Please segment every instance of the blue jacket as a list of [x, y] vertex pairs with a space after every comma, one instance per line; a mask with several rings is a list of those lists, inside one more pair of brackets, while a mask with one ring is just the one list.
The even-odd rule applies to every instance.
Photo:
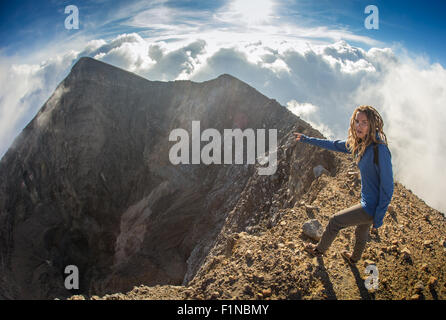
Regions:
[[[365, 211], [373, 217], [373, 226], [378, 229], [383, 223], [383, 219], [392, 198], [394, 189], [394, 185], [391, 158], [391, 154], [387, 146], [382, 143], [378, 144], [379, 165], [374, 164], [374, 155], [373, 144], [370, 144], [366, 149], [361, 159], [358, 164], [361, 176], [361, 204]], [[339, 152], [350, 153], [346, 146], [346, 140], [328, 140], [309, 137], [303, 135], [300, 141], [330, 150]]]

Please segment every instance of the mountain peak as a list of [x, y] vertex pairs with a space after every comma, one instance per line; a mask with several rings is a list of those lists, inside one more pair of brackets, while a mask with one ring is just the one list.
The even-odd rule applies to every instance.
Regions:
[[94, 73], [100, 71], [105, 68], [112, 69], [120, 69], [118, 68], [103, 62], [90, 57], [82, 57], [78, 59], [78, 60], [73, 66], [71, 72], [87, 72]]
[[225, 73], [218, 76], [215, 80], [219, 81], [230, 82], [237, 82], [245, 84], [248, 84], [243, 81], [232, 75], [228, 74]]
[[150, 81], [144, 78], [120, 68], [101, 61], [95, 59], [90, 57], [84, 57], [80, 58], [73, 66], [69, 75], [67, 78], [70, 80], [78, 80], [115, 81], [120, 78], [124, 83], [125, 82], [137, 79], [141, 80]]
[[240, 80], [235, 77], [229, 74], [224, 73], [226, 74], [220, 74], [222, 75], [218, 76], [219, 79], [223, 79]]

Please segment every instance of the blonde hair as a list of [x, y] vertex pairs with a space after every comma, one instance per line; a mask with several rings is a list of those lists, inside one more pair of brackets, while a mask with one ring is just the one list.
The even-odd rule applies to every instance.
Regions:
[[[361, 105], [355, 109], [351, 117], [350, 122], [350, 126], [348, 132], [348, 137], [346, 143], [348, 150], [353, 154], [355, 158], [357, 163], [360, 161], [368, 145], [372, 143], [382, 143], [387, 145], [387, 139], [383, 129], [384, 124], [382, 118], [376, 109], [371, 106]], [[359, 112], [363, 112], [366, 116], [368, 121], [369, 126], [369, 130], [364, 140], [358, 138], [356, 133], [355, 126], [355, 122], [356, 116]], [[378, 141], [376, 136], [377, 132], [380, 139], [380, 141]]]

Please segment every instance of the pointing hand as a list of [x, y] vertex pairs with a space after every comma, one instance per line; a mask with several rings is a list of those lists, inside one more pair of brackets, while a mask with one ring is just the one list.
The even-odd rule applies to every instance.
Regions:
[[302, 138], [302, 133], [294, 132], [293, 133], [296, 137], [296, 141], [300, 141]]

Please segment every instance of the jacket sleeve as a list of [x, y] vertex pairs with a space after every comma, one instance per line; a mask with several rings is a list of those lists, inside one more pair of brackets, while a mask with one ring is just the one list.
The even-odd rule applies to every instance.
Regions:
[[374, 217], [374, 227], [379, 228], [383, 223], [383, 219], [392, 198], [394, 190], [393, 169], [392, 171], [391, 155], [389, 150], [387, 146], [383, 144], [380, 144], [378, 153], [379, 153], [379, 197], [378, 203]]
[[346, 141], [344, 140], [331, 140], [321, 139], [305, 136], [307, 135], [302, 135], [301, 140], [299, 141], [309, 144], [333, 151], [348, 153], [350, 153], [350, 152], [346, 147]]

